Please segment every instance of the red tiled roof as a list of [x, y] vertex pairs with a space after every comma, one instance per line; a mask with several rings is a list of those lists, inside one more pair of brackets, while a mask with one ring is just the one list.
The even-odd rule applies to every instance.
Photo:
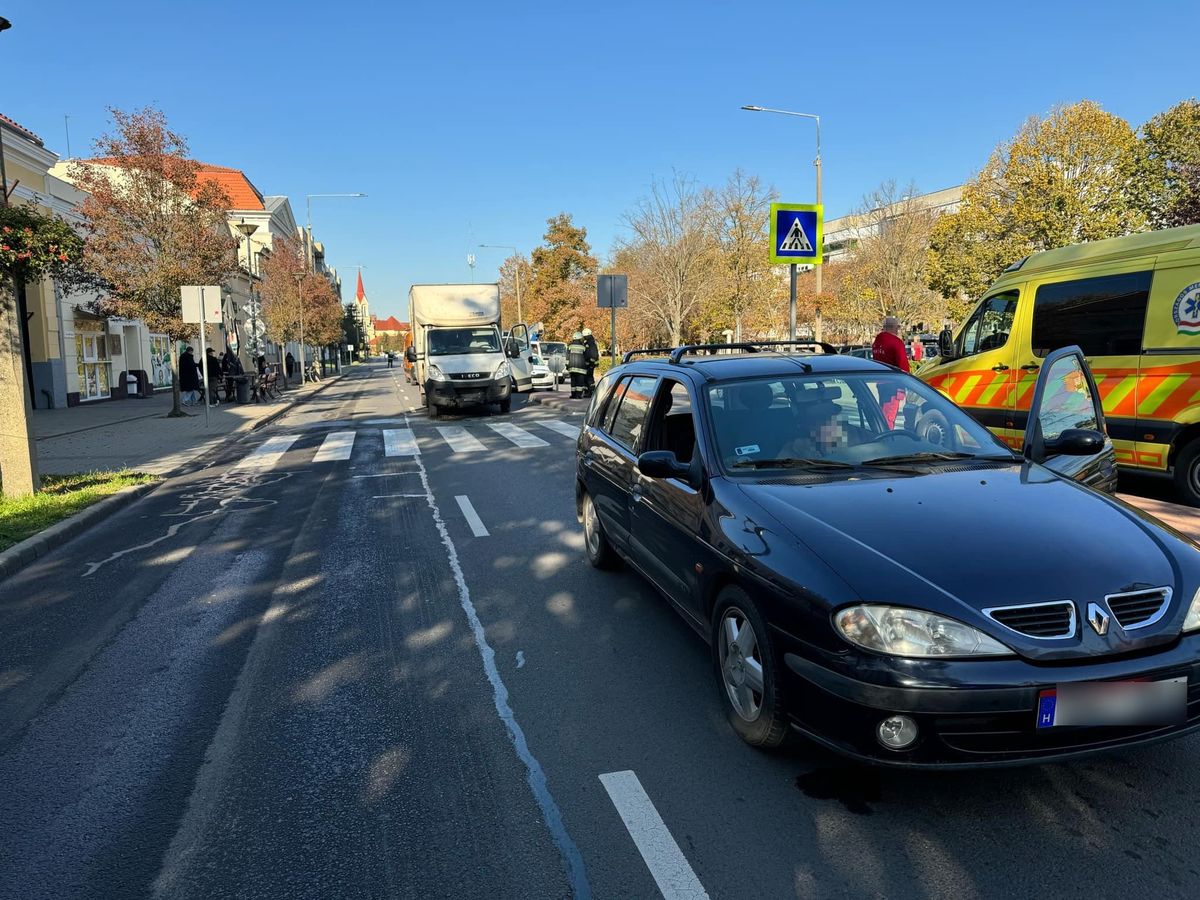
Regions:
[[376, 331], [391, 332], [398, 332], [408, 330], [408, 323], [399, 322], [393, 315], [386, 318], [374, 321]]
[[[265, 210], [263, 196], [243, 172], [239, 169], [197, 162], [198, 170], [197, 177], [200, 182], [211, 182], [219, 186], [230, 199], [230, 208], [234, 210]], [[116, 165], [117, 161], [112, 158], [94, 158], [86, 161], [103, 165]]]
[[6, 116], [0, 114], [0, 120], [11, 128], [38, 145], [44, 147], [44, 142], [40, 137], [28, 129]]

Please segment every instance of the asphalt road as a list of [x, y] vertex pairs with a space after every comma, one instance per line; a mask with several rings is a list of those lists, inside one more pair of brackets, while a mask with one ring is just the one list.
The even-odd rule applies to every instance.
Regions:
[[586, 565], [572, 497], [574, 413], [521, 404], [508, 416], [480, 414], [429, 421], [397, 368], [364, 367], [236, 448], [219, 464], [175, 480], [0, 586], [0, 897], [702, 897], [854, 897], [1193, 896], [1200, 873], [1190, 838], [1200, 787], [1195, 764], [1200, 738], [1068, 764], [978, 773], [900, 774], [846, 766], [803, 743], [770, 755], [745, 747], [722, 720], [705, 645], [647, 585], [630, 572], [600, 573]]

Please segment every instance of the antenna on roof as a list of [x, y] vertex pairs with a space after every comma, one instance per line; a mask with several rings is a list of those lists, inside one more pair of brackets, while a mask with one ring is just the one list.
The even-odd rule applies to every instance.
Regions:
[[70, 139], [69, 132], [69, 120], [70, 116], [68, 114], [64, 114], [64, 124], [66, 135], [66, 141], [67, 159], [71, 159]]

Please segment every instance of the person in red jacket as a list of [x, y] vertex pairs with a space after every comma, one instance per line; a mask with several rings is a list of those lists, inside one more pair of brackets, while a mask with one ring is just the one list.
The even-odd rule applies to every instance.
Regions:
[[[901, 323], [895, 316], [886, 316], [883, 323], [883, 329], [875, 338], [872, 348], [872, 356], [874, 360], [885, 363], [905, 372], [910, 371], [905, 344], [899, 335]], [[879, 390], [881, 406], [889, 429], [893, 429], [904, 398], [904, 390], [900, 385], [890, 386], [888, 382], [881, 382]]]

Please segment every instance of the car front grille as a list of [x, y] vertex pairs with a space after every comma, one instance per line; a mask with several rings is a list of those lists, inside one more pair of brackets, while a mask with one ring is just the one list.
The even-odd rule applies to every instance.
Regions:
[[1076, 625], [1076, 615], [1074, 603], [1064, 600], [986, 609], [982, 611], [997, 623], [1026, 636], [1038, 639], [1052, 639], [1072, 637], [1075, 633]]
[[1139, 591], [1107, 595], [1105, 599], [1110, 611], [1124, 630], [1130, 630], [1146, 627], [1160, 620], [1167, 610], [1172, 593], [1170, 588], [1154, 588]]

